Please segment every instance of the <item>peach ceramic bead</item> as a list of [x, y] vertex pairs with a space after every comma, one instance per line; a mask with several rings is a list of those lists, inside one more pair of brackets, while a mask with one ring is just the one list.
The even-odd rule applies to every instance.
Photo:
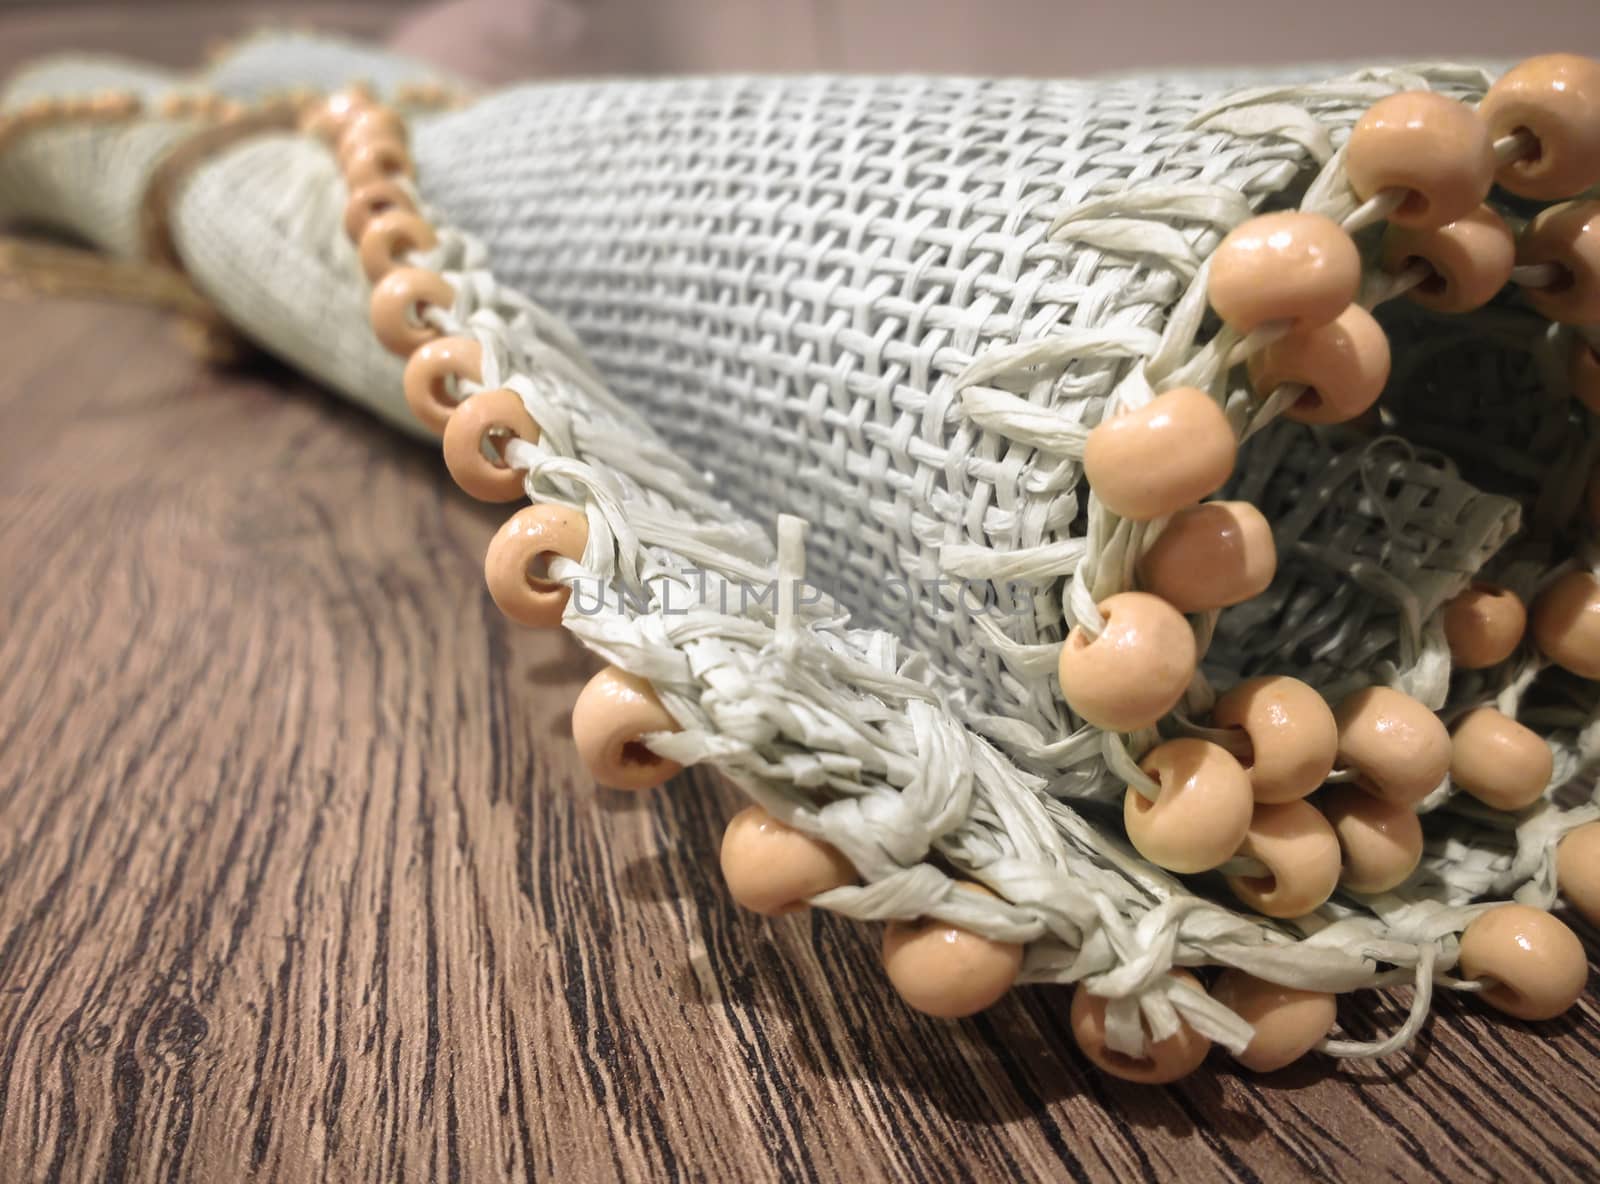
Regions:
[[398, 140], [388, 139], [358, 141], [345, 155], [342, 164], [346, 184], [351, 190], [376, 181], [402, 176], [410, 177], [414, 175], [414, 167], [405, 145]]
[[1413, 806], [1439, 785], [1449, 769], [1451, 746], [1448, 731], [1438, 717], [1418, 700], [1387, 687], [1375, 686], [1358, 691], [1345, 698], [1334, 712], [1339, 729], [1339, 762], [1358, 771], [1360, 783], [1371, 792], [1402, 805]]
[[1286, 418], [1302, 423], [1319, 424], [1341, 423], [1358, 417], [1376, 402], [1389, 377], [1391, 356], [1387, 337], [1372, 315], [1360, 305], [1351, 304], [1330, 323], [1290, 334], [1252, 356], [1248, 366], [1251, 384], [1263, 399], [1284, 383], [1300, 383], [1310, 388], [1283, 412]]
[[834, 847], [776, 819], [760, 806], [750, 805], [736, 814], [726, 827], [720, 847], [721, 870], [732, 898], [742, 907], [769, 917], [804, 910], [810, 897], [857, 881], [854, 868]]
[[1574, 395], [1591, 413], [1600, 414], [1600, 356], [1588, 342], [1580, 337], [1575, 337], [1572, 345], [1570, 377]]
[[[1085, 985], [1075, 987], [1069, 1018], [1074, 1039], [1085, 1056], [1100, 1069], [1118, 1078], [1142, 1084], [1163, 1084], [1176, 1081], [1198, 1069], [1210, 1050], [1210, 1041], [1180, 1019], [1179, 1030], [1164, 1040], [1156, 1042], [1147, 1041], [1143, 1056], [1135, 1057], [1110, 1049], [1106, 1042], [1106, 998], [1091, 993]], [[1200, 983], [1186, 971], [1173, 969], [1172, 976], [1197, 987]]]
[[1510, 902], [1492, 907], [1472, 921], [1461, 936], [1458, 975], [1464, 979], [1491, 979], [1495, 984], [1478, 993], [1485, 1002], [1510, 1015], [1526, 1020], [1548, 1020], [1565, 1012], [1580, 997], [1587, 982], [1587, 957], [1579, 938], [1561, 921], [1545, 911]]
[[1557, 884], [1562, 897], [1592, 925], [1600, 925], [1600, 822], [1591, 822], [1571, 830], [1560, 840], [1557, 850]]
[[1526, 60], [1506, 73], [1491, 87], [1477, 110], [1495, 140], [1523, 130], [1532, 134], [1538, 142], [1537, 151], [1500, 167], [1495, 178], [1505, 189], [1524, 197], [1546, 201], [1568, 198], [1600, 182], [1600, 63], [1573, 54], [1552, 54]]
[[352, 242], [359, 243], [368, 223], [379, 215], [391, 210], [403, 210], [415, 214], [416, 208], [411, 198], [399, 184], [391, 180], [380, 180], [364, 185], [351, 194], [345, 206], [343, 225], [346, 233]]
[[1224, 239], [1211, 258], [1207, 297], [1220, 318], [1241, 335], [1270, 322], [1290, 320], [1297, 331], [1332, 322], [1356, 297], [1362, 272], [1359, 254], [1352, 240], [1338, 224], [1321, 215], [1299, 212], [1281, 212], [1257, 216], [1235, 228]]
[[364, 272], [369, 280], [375, 282], [400, 264], [400, 257], [413, 251], [427, 251], [437, 245], [437, 237], [432, 227], [414, 212], [393, 210], [376, 217], [369, 222], [359, 242], [358, 253]]
[[1139, 591], [1111, 595], [1098, 606], [1106, 627], [1093, 639], [1081, 625], [1070, 630], [1058, 660], [1058, 673], [1064, 697], [1074, 713], [1093, 725], [1109, 731], [1128, 732], [1154, 723], [1175, 706], [1193, 678], [1197, 657], [1193, 632], [1184, 617], [1160, 598]]
[[421, 320], [418, 314], [419, 306], [426, 305], [447, 308], [453, 305], [456, 292], [439, 273], [417, 268], [396, 268], [374, 285], [370, 300], [370, 318], [375, 334], [386, 349], [401, 357], [407, 357], [416, 349], [440, 336], [439, 331]]
[[1475, 310], [1487, 303], [1509, 282], [1516, 255], [1516, 240], [1503, 219], [1488, 206], [1483, 205], [1443, 227], [1419, 230], [1391, 224], [1384, 234], [1382, 259], [1384, 268], [1395, 275], [1403, 271], [1415, 260], [1423, 260], [1432, 268], [1432, 276], [1405, 293], [1412, 301], [1437, 311], [1454, 314]]
[[342, 131], [357, 113], [371, 104], [371, 96], [363, 87], [351, 87], [331, 95], [322, 103], [308, 110], [301, 120], [301, 130], [331, 143], [336, 141]]
[[1235, 853], [1251, 825], [1253, 802], [1248, 774], [1234, 757], [1215, 743], [1192, 738], [1164, 741], [1144, 756], [1139, 767], [1160, 785], [1160, 795], [1154, 803], [1130, 785], [1124, 797], [1124, 823], [1130, 841], [1143, 857], [1166, 869], [1183, 874], [1199, 873], [1221, 865]]
[[1456, 723], [1452, 733], [1451, 779], [1455, 785], [1491, 807], [1500, 810], [1519, 810], [1540, 799], [1553, 774], [1553, 753], [1539, 734], [1491, 707], [1481, 707], [1469, 712]]
[[1342, 855], [1341, 886], [1351, 892], [1370, 894], [1386, 892], [1408, 879], [1421, 859], [1423, 836], [1419, 818], [1411, 807], [1387, 801], [1352, 785], [1336, 785], [1320, 795], [1317, 803], [1338, 839]]
[[1220, 487], [1232, 472], [1237, 450], [1237, 439], [1220, 406], [1210, 396], [1195, 388], [1182, 387], [1167, 391], [1144, 406], [1103, 421], [1089, 433], [1085, 448], [1084, 475], [1101, 503], [1117, 515], [1134, 520], [1147, 520], [1166, 515], [1200, 500]]
[[408, 407], [419, 421], [437, 434], [442, 434], [458, 401], [450, 396], [448, 380], [482, 382], [482, 346], [471, 338], [443, 337], [425, 343], [410, 354], [403, 375], [403, 389]]
[[1336, 1020], [1336, 996], [1327, 993], [1308, 991], [1272, 983], [1231, 967], [1223, 971], [1212, 984], [1210, 995], [1256, 1028], [1249, 1044], [1235, 1059], [1255, 1072], [1271, 1072], [1285, 1067], [1312, 1051], [1328, 1034]]
[[393, 140], [405, 145], [407, 138], [407, 128], [405, 120], [394, 109], [383, 106], [368, 106], [356, 111], [350, 118], [340, 133], [338, 153], [342, 164], [350, 150], [360, 143], [377, 140]]
[[1302, 681], [1286, 676], [1262, 676], [1242, 682], [1218, 699], [1211, 714], [1214, 726], [1242, 729], [1250, 740], [1253, 755], [1246, 765], [1255, 802], [1273, 804], [1299, 800], [1320, 786], [1330, 773], [1337, 755], [1338, 733], [1332, 710], [1318, 692]]
[[1554, 321], [1570, 324], [1591, 324], [1600, 321], [1600, 201], [1582, 201], [1548, 207], [1533, 218], [1518, 241], [1518, 265], [1556, 264], [1565, 270], [1561, 280], [1549, 287], [1524, 287], [1525, 296], [1538, 312]]
[[503, 459], [491, 460], [485, 452], [486, 444], [498, 459], [502, 456], [501, 441], [512, 436], [534, 443], [540, 438], [538, 427], [515, 392], [502, 388], [478, 393], [459, 405], [447, 421], [443, 436], [443, 456], [447, 469], [460, 488], [474, 498], [490, 502], [512, 501], [524, 496], [523, 474], [504, 463]]
[[534, 565], [551, 554], [581, 562], [588, 539], [587, 517], [578, 510], [552, 504], [538, 504], [525, 507], [509, 518], [496, 533], [485, 555], [485, 577], [489, 592], [497, 607], [511, 620], [531, 628], [553, 628], [560, 625], [570, 592], [564, 584], [539, 576]]
[[1501, 663], [1515, 651], [1526, 630], [1527, 614], [1520, 598], [1509, 589], [1486, 583], [1475, 583], [1443, 605], [1442, 622], [1453, 664], [1466, 669], [1483, 669]]
[[1593, 680], [1600, 679], [1600, 580], [1588, 571], [1579, 570], [1562, 575], [1536, 598], [1532, 611], [1531, 630], [1538, 649], [1554, 663], [1583, 678]]
[[1264, 864], [1265, 875], [1227, 875], [1228, 886], [1244, 905], [1268, 917], [1295, 918], [1312, 912], [1328, 900], [1338, 884], [1341, 871], [1340, 846], [1333, 830], [1317, 809], [1304, 801], [1256, 805], [1247, 833], [1235, 854]]
[[1392, 188], [1406, 191], [1403, 201], [1387, 218], [1392, 224], [1426, 229], [1443, 226], [1465, 216], [1483, 202], [1491, 188], [1496, 162], [1488, 127], [1466, 105], [1433, 92], [1417, 91], [1390, 95], [1371, 106], [1353, 127], [1345, 152], [1345, 166], [1352, 189], [1364, 201]]
[[1257, 508], [1246, 502], [1215, 501], [1188, 507], [1177, 512], [1137, 563], [1140, 585], [1183, 613], [1202, 612], [1238, 604], [1259, 595], [1270, 585], [1276, 570], [1276, 550], [1270, 526]]
[[138, 96], [125, 93], [107, 93], [92, 97], [90, 111], [97, 117], [111, 119], [128, 117], [139, 111], [141, 105]]
[[678, 725], [661, 704], [649, 682], [612, 666], [596, 674], [585, 686], [573, 704], [572, 729], [579, 755], [592, 776], [602, 785], [625, 790], [642, 790], [657, 787], [682, 769], [679, 764], [649, 751], [641, 738], [654, 733], [679, 731]]
[[[945, 922], [929, 918], [911, 922], [894, 921], [885, 927], [881, 958], [891, 984], [909, 1006], [928, 1015], [949, 1019], [967, 1017], [996, 1003], [1013, 985], [1022, 965], [1023, 946], [994, 940]], [[993, 895], [975, 884], [959, 884], [960, 889]]]

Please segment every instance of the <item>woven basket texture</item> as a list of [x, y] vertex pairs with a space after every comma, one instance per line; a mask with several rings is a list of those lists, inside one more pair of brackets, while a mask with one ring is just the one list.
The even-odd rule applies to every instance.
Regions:
[[[1550, 850], [1563, 829], [1595, 815], [1584, 790], [1510, 821], [1456, 802], [1448, 781], [1428, 800], [1430, 845], [1418, 877], [1383, 899], [1337, 898], [1312, 918], [1281, 924], [1233, 911], [1217, 876], [1180, 882], [1131, 855], [1113, 810], [1150, 735], [1117, 739], [1080, 726], [1063, 705], [1053, 668], [1066, 628], [1101, 589], [1123, 587], [1145, 529], [1107, 523], [1080, 478], [1083, 435], [1113, 407], [1192, 366], [1216, 324], [1195, 318], [1193, 282], [1223, 233], [1256, 210], [1339, 203], [1325, 191], [1350, 125], [1378, 96], [1421, 85], [1473, 100], [1489, 78], [1478, 68], [1447, 66], [1269, 80], [1245, 94], [1211, 77], [1073, 82], [921, 78], [730, 78], [530, 85], [413, 121], [419, 192], [446, 233], [430, 257], [460, 293], [439, 324], [487, 345], [486, 386], [514, 375], [546, 438], [526, 451], [530, 491], [587, 506], [597, 543], [567, 574], [605, 587], [605, 608], [567, 621], [584, 643], [652, 680], [685, 730], [658, 750], [719, 765], [760, 803], [841, 847], [864, 878], [816, 902], [863, 919], [930, 914], [1030, 944], [1025, 979], [1091, 982], [1113, 1000], [1113, 1040], [1136, 1047], [1139, 1009], [1156, 1039], [1182, 1015], [1231, 1047], [1243, 1040], [1237, 1019], [1161, 979], [1172, 962], [1240, 964], [1279, 981], [1341, 989], [1442, 976], [1478, 897], [1551, 898]], [[1599, 750], [1593, 685], [1542, 670], [1531, 655], [1452, 683], [1437, 610], [1482, 570], [1530, 595], [1573, 547], [1571, 527], [1598, 444], [1554, 373], [1558, 339], [1507, 300], [1472, 318], [1435, 319], [1395, 300], [1378, 311], [1394, 343], [1395, 373], [1381, 421], [1328, 431], [1255, 420], [1237, 375], [1214, 390], [1249, 433], [1229, 495], [1257, 503], [1275, 528], [1281, 570], [1267, 595], [1199, 622], [1207, 663], [1172, 726], [1201, 734], [1213, 693], [1257, 672], [1294, 673], [1333, 697], [1376, 681], [1400, 686], [1448, 714], [1490, 700], [1540, 727], [1558, 752], [1559, 783], [1577, 785]], [[397, 363], [371, 339], [361, 270], [339, 226], [344, 189], [327, 149], [297, 135], [255, 138], [197, 167], [170, 212], [173, 235], [190, 276], [251, 337], [396, 424], [408, 424]], [[0, 209], [49, 222], [126, 256], [140, 250], [136, 210], [148, 176], [186, 129], [158, 122], [39, 132], [0, 155]], [[384, 94], [427, 70], [359, 48], [291, 35], [248, 41], [202, 80], [236, 97], [367, 79]], [[44, 64], [13, 81], [3, 103], [110, 87], [163, 94], [179, 80], [123, 64], [74, 60]], [[747, 592], [802, 573], [818, 596], [750, 602]], [[988, 882], [1002, 901], [951, 892], [952, 876]]]

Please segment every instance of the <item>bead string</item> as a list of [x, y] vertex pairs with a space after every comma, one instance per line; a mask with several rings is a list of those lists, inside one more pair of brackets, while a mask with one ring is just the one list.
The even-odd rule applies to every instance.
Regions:
[[[1241, 325], [1241, 335], [1229, 345], [1224, 344], [1221, 365], [1214, 368], [1215, 376], [1264, 353], [1290, 335], [1291, 324], [1283, 320], [1269, 320], [1257, 326]], [[1409, 187], [1388, 185], [1365, 197], [1339, 223], [1347, 233], [1354, 233], [1385, 220], [1401, 211], [1411, 196]], [[1519, 128], [1490, 142], [1489, 155], [1495, 167], [1502, 169], [1517, 162], [1538, 159], [1541, 147], [1538, 140], [1529, 132]], [[1304, 383], [1287, 383], [1266, 392], [1256, 414], [1238, 434], [1242, 440], [1263, 426], [1263, 421], [1292, 408], [1309, 388]], [[1571, 276], [1571, 270], [1556, 263], [1543, 263], [1513, 268], [1508, 257], [1501, 283], [1511, 281], [1525, 288], [1546, 288], [1561, 284]], [[1379, 298], [1388, 299], [1422, 288], [1439, 273], [1423, 257], [1404, 263]], [[1071, 608], [1079, 623], [1074, 627], [1090, 638], [1097, 637], [1107, 624], [1098, 611], [1075, 596]], [[1141, 800], [1159, 802], [1167, 790], [1150, 779], [1129, 778], [1128, 800], [1132, 802], [1136, 793]], [[1217, 866], [1224, 875], [1254, 875], [1263, 870], [1259, 862], [1235, 855]], [[1214, 255], [1194, 278], [1191, 293], [1202, 290], [1214, 283], [1213, 266], [1217, 259]], [[1094, 573], [1092, 558], [1078, 564], [1075, 576], [1078, 589], [1083, 589]], [[1062, 683], [1070, 704], [1073, 699], [1070, 674], [1063, 658]], [[1103, 203], [1094, 203], [1096, 217], [1104, 217]], [[1480, 197], [1487, 196], [1488, 178], [1485, 172]], [[1146, 849], [1143, 853], [1159, 863], [1161, 859]], [[1348, 768], [1340, 771], [1348, 777], [1357, 770]], [[1092, 470], [1089, 474], [1091, 489], [1096, 484]], [[1181, 318], [1174, 317], [1168, 336]], [[1091, 495], [1091, 516], [1097, 498]], [[1600, 180], [1599, 167], [1591, 180]], [[1439, 767], [1437, 777], [1442, 777], [1445, 768]], [[1377, 301], [1368, 298], [1367, 308]], [[1109, 589], [1097, 589], [1100, 596]], [[1191, 702], [1195, 696], [1193, 689], [1189, 693]], [[1414, 710], [1426, 710], [1420, 703]], [[1183, 332], [1191, 322], [1183, 322]], [[1314, 203], [1308, 197], [1307, 208]], [[1329, 168], [1337, 168], [1337, 160]]]

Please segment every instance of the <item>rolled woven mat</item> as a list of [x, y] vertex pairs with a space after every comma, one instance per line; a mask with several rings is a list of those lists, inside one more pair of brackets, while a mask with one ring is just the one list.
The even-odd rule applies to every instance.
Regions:
[[[0, 108], [0, 210], [180, 272], [237, 330], [390, 421], [441, 435], [449, 471], [475, 497], [534, 503], [510, 516], [485, 558], [489, 592], [514, 620], [564, 628], [611, 663], [573, 705], [575, 741], [599, 782], [643, 790], [690, 763], [713, 764], [752, 800], [724, 836], [723, 869], [739, 903], [774, 915], [809, 905], [883, 923], [886, 973], [910, 1005], [943, 1017], [979, 1011], [1019, 981], [1071, 984], [1072, 1027], [1087, 1056], [1119, 1077], [1164, 1082], [1197, 1068], [1213, 1043], [1263, 1071], [1315, 1050], [1350, 1058], [1393, 1053], [1417, 1034], [1436, 988], [1465, 990], [1524, 1020], [1558, 1015], [1587, 981], [1582, 944], [1549, 910], [1560, 892], [1588, 919], [1600, 919], [1600, 813], [1590, 799], [1600, 742], [1600, 579], [1596, 579], [1600, 386], [1600, 177], [1600, 65], [1560, 54], [1501, 71], [1433, 64], [1271, 80], [1248, 90], [1202, 78], [1073, 83], [934, 78], [728, 78], [526, 86], [478, 98], [406, 61], [306, 36], [259, 36], [187, 78], [117, 62], [53, 59], [11, 80]], [[1384, 1040], [1351, 1042], [1333, 1032], [1335, 993], [1410, 985], [1410, 1016]]]

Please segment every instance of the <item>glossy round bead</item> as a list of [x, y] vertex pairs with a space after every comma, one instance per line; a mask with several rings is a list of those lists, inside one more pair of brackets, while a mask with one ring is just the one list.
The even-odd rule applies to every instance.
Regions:
[[1580, 570], [1564, 574], [1539, 594], [1534, 603], [1531, 621], [1531, 633], [1540, 652], [1557, 665], [1585, 679], [1600, 680], [1600, 581], [1589, 571]]
[[1562, 837], [1557, 848], [1557, 884], [1562, 897], [1592, 925], [1600, 925], [1600, 822], [1592, 822], [1577, 827]]
[[1548, 287], [1524, 287], [1524, 295], [1537, 311], [1554, 321], [1570, 324], [1592, 324], [1600, 321], [1600, 201], [1582, 201], [1548, 207], [1535, 216], [1518, 240], [1518, 265], [1555, 264], [1565, 270], [1562, 279]]
[[1246, 502], [1213, 501], [1178, 510], [1139, 561], [1137, 571], [1141, 586], [1183, 613], [1204, 612], [1242, 603], [1266, 591], [1276, 571], [1276, 551], [1270, 525], [1256, 507]]
[[1437, 311], [1452, 314], [1472, 311], [1488, 303], [1510, 280], [1516, 254], [1516, 240], [1506, 222], [1490, 207], [1483, 205], [1445, 226], [1429, 229], [1415, 229], [1392, 225], [1385, 232], [1382, 257], [1384, 269], [1397, 275], [1417, 260], [1427, 262], [1433, 275], [1405, 293], [1412, 301]]
[[1407, 880], [1420, 862], [1424, 837], [1419, 819], [1413, 808], [1388, 801], [1351, 785], [1330, 786], [1317, 802], [1339, 841], [1342, 857], [1341, 888], [1366, 895], [1386, 892]]
[[777, 916], [806, 909], [808, 898], [858, 880], [853, 866], [834, 847], [776, 819], [760, 806], [752, 805], [740, 811], [726, 826], [720, 849], [721, 870], [732, 898], [742, 907], [762, 915]]
[[342, 165], [352, 149], [362, 143], [380, 140], [392, 140], [404, 145], [409, 137], [406, 122], [394, 109], [384, 106], [370, 105], [355, 111], [340, 132], [338, 147], [339, 158]]
[[[1158, 1043], [1147, 1040], [1144, 1055], [1135, 1057], [1111, 1049], [1106, 1042], [1106, 999], [1092, 993], [1081, 983], [1075, 989], [1070, 1010], [1070, 1025], [1079, 1050], [1101, 1070], [1121, 1079], [1144, 1084], [1163, 1084], [1177, 1081], [1200, 1067], [1210, 1049], [1210, 1041], [1180, 1019], [1179, 1031]], [[1174, 969], [1171, 975], [1198, 988], [1199, 982], [1186, 971]]]
[[1285, 336], [1251, 357], [1248, 366], [1252, 387], [1264, 399], [1283, 383], [1303, 383], [1308, 389], [1282, 413], [1286, 418], [1302, 423], [1319, 424], [1343, 423], [1359, 416], [1376, 402], [1389, 378], [1391, 358], [1388, 339], [1372, 315], [1359, 305], [1351, 304], [1329, 323]]
[[1496, 161], [1488, 129], [1471, 108], [1437, 93], [1418, 91], [1390, 95], [1371, 106], [1352, 129], [1345, 153], [1345, 166], [1352, 189], [1364, 201], [1390, 189], [1405, 190], [1405, 197], [1387, 219], [1395, 225], [1423, 228], [1440, 227], [1468, 214], [1483, 202], [1491, 187]]
[[1575, 337], [1572, 344], [1570, 379], [1574, 396], [1592, 413], [1600, 415], [1600, 356], [1588, 342], [1580, 337]]
[[1255, 1072], [1270, 1072], [1281, 1069], [1309, 1053], [1328, 1035], [1336, 1020], [1336, 995], [1303, 990], [1272, 983], [1231, 967], [1223, 971], [1213, 983], [1210, 995], [1256, 1028], [1249, 1044], [1235, 1059]]
[[1451, 745], [1448, 731], [1438, 717], [1418, 700], [1387, 687], [1376, 686], [1357, 691], [1343, 700], [1334, 713], [1339, 729], [1339, 764], [1356, 769], [1361, 784], [1369, 791], [1403, 806], [1413, 806], [1437, 787], [1450, 769]]
[[1248, 775], [1233, 756], [1216, 744], [1191, 737], [1163, 742], [1144, 756], [1139, 767], [1160, 785], [1160, 795], [1154, 803], [1130, 786], [1124, 796], [1124, 824], [1130, 841], [1140, 854], [1159, 866], [1178, 873], [1191, 874], [1213, 869], [1233, 856], [1249, 829], [1254, 805]]
[[679, 731], [678, 725], [661, 704], [649, 682], [612, 666], [596, 674], [578, 695], [572, 711], [572, 731], [579, 755], [591, 775], [602, 785], [625, 790], [642, 790], [657, 787], [681, 770], [681, 765], [651, 752], [642, 738], [655, 733]]
[[324, 102], [309, 109], [301, 119], [301, 130], [333, 144], [356, 113], [370, 105], [372, 101], [371, 94], [362, 87], [350, 87], [330, 95]]
[[1552, 54], [1526, 60], [1506, 73], [1492, 86], [1477, 110], [1495, 140], [1525, 130], [1538, 140], [1536, 152], [1501, 166], [1495, 177], [1500, 185], [1519, 196], [1545, 201], [1569, 198], [1600, 182], [1600, 63], [1573, 54]]
[[1486, 583], [1475, 583], [1442, 606], [1442, 622], [1453, 664], [1464, 669], [1483, 669], [1499, 664], [1515, 651], [1526, 630], [1527, 614], [1520, 598], [1509, 589]]
[[1200, 500], [1220, 487], [1232, 473], [1237, 450], [1237, 439], [1221, 407], [1210, 396], [1195, 388], [1180, 387], [1161, 394], [1144, 406], [1101, 422], [1088, 435], [1083, 463], [1085, 476], [1102, 505], [1124, 518], [1143, 521], [1166, 515]]
[[1337, 223], [1319, 214], [1284, 212], [1257, 216], [1237, 227], [1227, 235], [1211, 258], [1208, 292], [1211, 305], [1223, 321], [1242, 335], [1270, 322], [1291, 321], [1297, 332], [1330, 322], [1356, 299], [1362, 267], [1354, 242]]
[[384, 213], [394, 210], [416, 213], [416, 205], [400, 184], [391, 180], [380, 180], [365, 185], [354, 191], [348, 199], [345, 207], [343, 223], [346, 234], [352, 242], [359, 243], [370, 221]]
[[1490, 908], [1471, 922], [1461, 936], [1458, 975], [1464, 979], [1490, 979], [1495, 983], [1478, 994], [1486, 1002], [1507, 1014], [1526, 1020], [1552, 1019], [1566, 1011], [1580, 997], [1587, 982], [1587, 958], [1581, 942], [1564, 923], [1543, 910], [1509, 902]]
[[525, 496], [522, 472], [505, 465], [502, 449], [504, 441], [513, 436], [532, 443], [539, 439], [539, 430], [519, 396], [511, 390], [502, 388], [478, 393], [458, 406], [446, 424], [443, 437], [443, 458], [451, 476], [463, 491], [482, 501], [502, 502], [515, 500]]
[[459, 400], [450, 392], [450, 382], [467, 380], [476, 383], [482, 381], [482, 347], [475, 339], [455, 337], [441, 337], [423, 344], [409, 355], [404, 371], [403, 388], [407, 405], [418, 420], [437, 434], [441, 434]]
[[1338, 731], [1333, 712], [1319, 693], [1307, 684], [1291, 677], [1273, 675], [1249, 679], [1224, 694], [1213, 707], [1212, 722], [1217, 727], [1242, 729], [1250, 740], [1252, 755], [1246, 764], [1255, 802], [1274, 804], [1298, 800], [1320, 787], [1331, 771], [1337, 755]]
[[433, 228], [419, 216], [409, 211], [395, 210], [376, 216], [367, 226], [359, 243], [358, 253], [364, 272], [373, 283], [401, 264], [402, 256], [414, 251], [427, 251], [436, 246], [438, 241]]
[[96, 117], [108, 120], [126, 118], [135, 114], [141, 109], [141, 101], [137, 96], [129, 93], [109, 92], [92, 97], [90, 108], [91, 113]]
[[[892, 922], [884, 928], [882, 960], [890, 983], [910, 1007], [937, 1018], [955, 1019], [971, 1015], [998, 1002], [1012, 986], [1021, 970], [1024, 948], [1019, 944], [994, 940], [942, 921], [929, 918], [911, 922]], [[983, 892], [976, 884], [959, 884], [960, 889]]]
[[373, 286], [370, 301], [370, 316], [373, 329], [381, 344], [392, 353], [404, 358], [426, 343], [440, 336], [437, 329], [420, 319], [419, 308], [425, 304], [448, 309], [455, 301], [455, 290], [439, 273], [416, 268], [397, 268], [386, 275]]
[[344, 155], [342, 166], [347, 186], [352, 189], [381, 180], [402, 176], [414, 177], [414, 169], [409, 152], [401, 141], [391, 139], [376, 139], [357, 142]]
[[554, 504], [538, 504], [525, 507], [509, 518], [496, 533], [485, 555], [485, 577], [489, 592], [497, 607], [511, 620], [532, 628], [553, 628], [559, 626], [570, 595], [570, 588], [541, 574], [543, 561], [553, 554], [581, 563], [588, 539], [588, 521], [581, 511]]
[[64, 114], [64, 109], [61, 102], [48, 96], [39, 96], [25, 102], [15, 110], [14, 117], [28, 127], [36, 127], [52, 121]]
[[1151, 725], [1174, 708], [1193, 679], [1197, 657], [1193, 632], [1184, 617], [1160, 598], [1139, 591], [1115, 594], [1098, 605], [1106, 627], [1093, 639], [1081, 625], [1070, 630], [1057, 664], [1064, 698], [1076, 716], [1107, 731], [1127, 732]]
[[1541, 736], [1494, 708], [1482, 706], [1467, 713], [1456, 724], [1452, 732], [1451, 782], [1493, 809], [1520, 810], [1541, 798], [1553, 775], [1553, 753]]
[[1246, 906], [1265, 916], [1290, 919], [1311, 913], [1327, 901], [1338, 884], [1341, 872], [1340, 846], [1334, 832], [1317, 809], [1302, 800], [1283, 803], [1257, 805], [1237, 856], [1258, 861], [1267, 868], [1264, 875], [1232, 875], [1225, 877], [1231, 890]]

